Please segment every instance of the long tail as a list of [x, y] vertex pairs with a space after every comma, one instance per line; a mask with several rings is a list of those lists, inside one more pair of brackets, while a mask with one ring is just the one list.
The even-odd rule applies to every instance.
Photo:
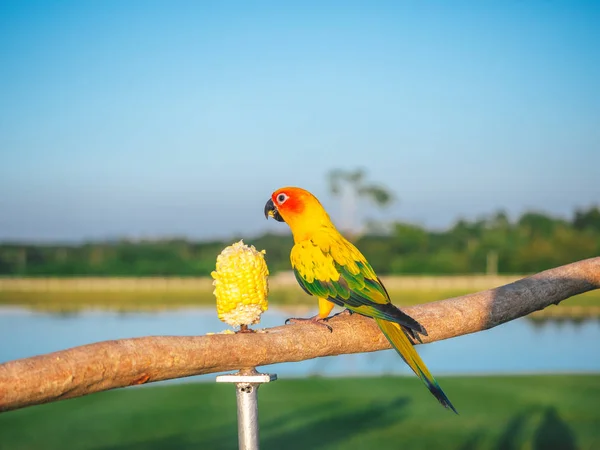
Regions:
[[433, 376], [429, 371], [405, 333], [398, 324], [380, 319], [375, 319], [378, 325], [386, 337], [398, 353], [421, 380], [425, 383], [427, 387], [443, 406], [449, 408], [457, 414], [458, 413]]

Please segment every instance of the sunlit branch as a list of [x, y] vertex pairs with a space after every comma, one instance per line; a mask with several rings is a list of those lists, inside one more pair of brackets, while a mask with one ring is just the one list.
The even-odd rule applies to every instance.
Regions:
[[[335, 317], [329, 323], [335, 331], [330, 334], [325, 328], [307, 324], [297, 324], [277, 327], [250, 334], [219, 334], [193, 337], [157, 336], [101, 342], [34, 357], [12, 361], [0, 365], [0, 412], [132, 385], [190, 376], [349, 353], [369, 352], [390, 348], [388, 342], [371, 319], [354, 314]], [[500, 287], [464, 296], [402, 309], [426, 326], [429, 335], [423, 338], [424, 343], [435, 341], [484, 330], [521, 317], [578, 294], [600, 288], [600, 256], [548, 270]]]

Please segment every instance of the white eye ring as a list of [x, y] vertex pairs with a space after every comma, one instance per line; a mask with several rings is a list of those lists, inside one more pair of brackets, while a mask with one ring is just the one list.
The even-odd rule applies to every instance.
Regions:
[[289, 197], [285, 194], [284, 193], [280, 193], [276, 198], [277, 203], [280, 205], [284, 203]]

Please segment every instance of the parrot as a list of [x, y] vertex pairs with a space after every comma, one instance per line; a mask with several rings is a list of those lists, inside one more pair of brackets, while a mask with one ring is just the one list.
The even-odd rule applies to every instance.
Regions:
[[290, 255], [290, 262], [297, 281], [304, 292], [318, 298], [318, 312], [314, 317], [287, 319], [291, 323], [307, 321], [324, 326], [333, 331], [331, 327], [325, 323], [335, 305], [345, 308], [348, 313], [356, 313], [374, 319], [387, 340], [406, 363], [424, 383], [429, 390], [442, 405], [459, 414], [421, 359], [408, 336], [420, 341], [417, 333], [427, 336], [427, 332], [421, 324], [392, 304], [389, 294], [378, 276], [362, 253], [336, 229], [328, 214], [318, 199], [308, 191], [298, 187], [283, 187], [273, 192], [264, 208], [265, 217], [287, 223], [293, 235], [294, 243]]

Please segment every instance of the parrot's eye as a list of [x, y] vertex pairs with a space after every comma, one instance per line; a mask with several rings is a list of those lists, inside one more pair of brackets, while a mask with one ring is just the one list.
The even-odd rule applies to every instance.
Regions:
[[280, 193], [277, 197], [276, 199], [278, 204], [283, 204], [288, 198], [288, 196], [286, 194], [282, 193]]

